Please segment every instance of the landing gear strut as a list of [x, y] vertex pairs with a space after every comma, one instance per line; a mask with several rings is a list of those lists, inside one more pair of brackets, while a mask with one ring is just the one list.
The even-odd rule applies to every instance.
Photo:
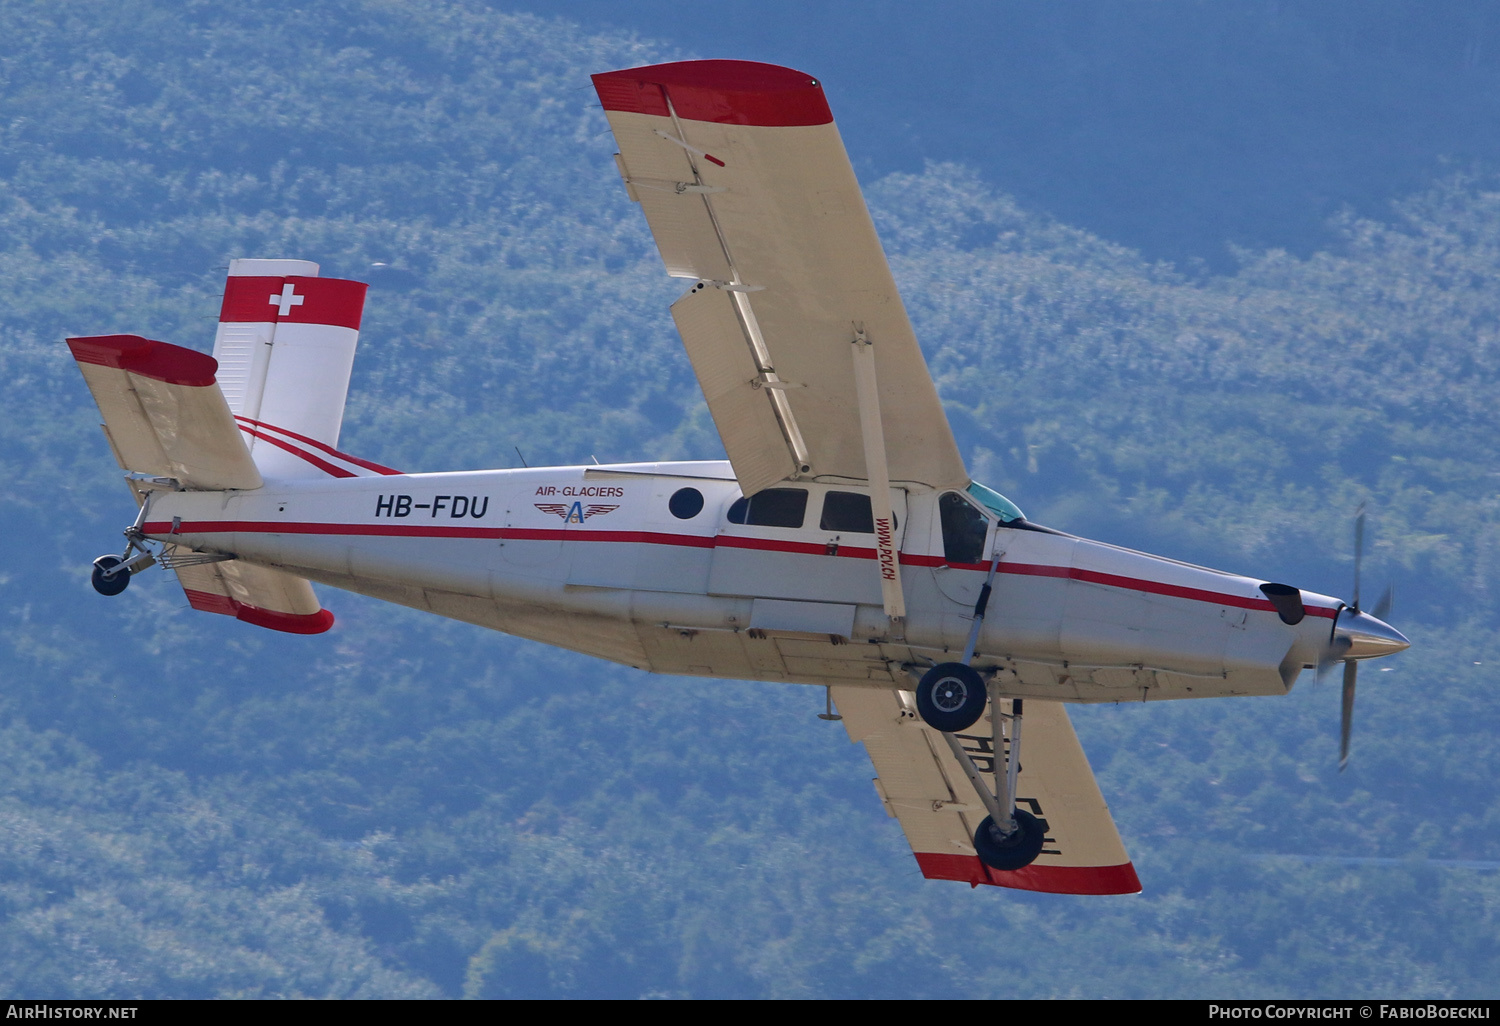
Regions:
[[147, 538], [142, 529], [149, 511], [153, 492], [147, 491], [135, 522], [123, 532], [128, 544], [121, 555], [107, 554], [94, 559], [90, 580], [96, 591], [105, 596], [118, 595], [126, 589], [133, 575], [158, 564], [169, 569], [233, 560], [236, 556], [225, 553], [204, 553], [180, 547], [176, 540], [180, 520], [174, 518], [171, 532], [163, 542]]
[[[1016, 808], [1015, 795], [1019, 768], [1022, 716], [1022, 699], [1012, 699], [1010, 714], [1002, 713], [998, 689], [987, 696], [982, 676], [971, 666], [1001, 553], [997, 547], [992, 553], [988, 575], [974, 608], [970, 631], [961, 662], [940, 663], [925, 672], [916, 690], [917, 709], [924, 722], [940, 731], [989, 814], [976, 830], [973, 840], [976, 853], [985, 865], [1001, 871], [1015, 871], [1032, 863], [1040, 855], [1045, 839], [1045, 826], [1029, 812]], [[994, 791], [990, 787], [954, 734], [972, 727], [983, 715], [987, 700], [991, 711]], [[1010, 723], [1008, 739], [1004, 724]]]
[[114, 596], [123, 592], [128, 586], [131, 576], [155, 564], [158, 558], [148, 547], [148, 543], [141, 529], [148, 514], [151, 496], [149, 492], [143, 501], [135, 523], [123, 532], [127, 542], [126, 550], [120, 555], [107, 554], [97, 557], [92, 563], [91, 584], [100, 595]]
[[[1041, 852], [1045, 831], [1039, 819], [1015, 805], [1016, 784], [1020, 763], [1022, 699], [1013, 699], [1011, 713], [1001, 713], [999, 694], [992, 694], [990, 699], [995, 788], [993, 792], [954, 733], [944, 733], [943, 737], [989, 814], [975, 831], [974, 842], [976, 853], [986, 865], [999, 870], [1016, 870], [1032, 863]], [[1005, 723], [1009, 723], [1009, 737], [1006, 736]]]

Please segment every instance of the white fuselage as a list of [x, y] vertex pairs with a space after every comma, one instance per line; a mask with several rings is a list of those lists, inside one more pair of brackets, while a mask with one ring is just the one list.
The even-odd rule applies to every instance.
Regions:
[[148, 536], [294, 573], [319, 582], [656, 672], [801, 683], [911, 687], [914, 674], [963, 652], [992, 551], [1000, 558], [973, 665], [993, 671], [1004, 695], [1090, 702], [1285, 693], [1327, 642], [1342, 602], [1304, 593], [1307, 616], [1296, 626], [1282, 622], [1257, 581], [1032, 527], [1007, 527], [990, 518], [981, 554], [958, 560], [945, 540], [938, 492], [912, 486], [893, 488], [907, 617], [894, 623], [884, 613], [873, 535], [825, 528], [827, 492], [869, 493], [859, 484], [791, 482], [808, 493], [802, 527], [731, 523], [726, 515], [740, 493], [728, 463], [704, 462], [505, 470], [268, 483], [253, 492], [156, 492], [145, 527]]

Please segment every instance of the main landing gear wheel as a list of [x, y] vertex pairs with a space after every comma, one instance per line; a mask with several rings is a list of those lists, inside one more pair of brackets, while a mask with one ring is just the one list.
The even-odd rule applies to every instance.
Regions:
[[1030, 864], [1038, 857], [1043, 846], [1045, 832], [1038, 818], [1018, 807], [1013, 813], [1018, 829], [1008, 836], [1001, 834], [995, 825], [993, 817], [987, 816], [976, 831], [974, 838], [975, 849], [982, 862], [994, 869], [1008, 871], [1021, 869]]
[[108, 571], [122, 565], [123, 561], [118, 555], [103, 555], [94, 560], [91, 575], [91, 584], [97, 592], [106, 596], [116, 596], [126, 589], [130, 581], [131, 574], [129, 570], [122, 570], [112, 575], [108, 575]]
[[925, 723], [943, 733], [953, 733], [967, 729], [980, 720], [985, 710], [988, 696], [983, 680], [977, 671], [962, 663], [951, 662], [935, 665], [924, 674], [916, 689], [917, 709]]

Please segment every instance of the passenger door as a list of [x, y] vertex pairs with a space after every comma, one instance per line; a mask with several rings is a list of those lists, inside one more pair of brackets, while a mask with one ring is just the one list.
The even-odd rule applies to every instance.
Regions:
[[[708, 589], [713, 594], [821, 602], [881, 605], [882, 597], [875, 552], [868, 487], [811, 485], [770, 489], [730, 504], [724, 513], [715, 546]], [[891, 494], [898, 548], [906, 525], [906, 492], [892, 488]]]

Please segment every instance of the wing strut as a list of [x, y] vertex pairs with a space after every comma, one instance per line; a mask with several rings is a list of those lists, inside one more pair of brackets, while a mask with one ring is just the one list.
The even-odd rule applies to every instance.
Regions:
[[880, 575], [885, 614], [894, 622], [905, 618], [904, 597], [900, 578], [899, 561], [890, 496], [890, 484], [883, 425], [880, 412], [873, 343], [861, 327], [857, 327], [852, 346], [853, 360], [867, 474], [871, 490], [872, 513], [874, 517], [877, 565]]

